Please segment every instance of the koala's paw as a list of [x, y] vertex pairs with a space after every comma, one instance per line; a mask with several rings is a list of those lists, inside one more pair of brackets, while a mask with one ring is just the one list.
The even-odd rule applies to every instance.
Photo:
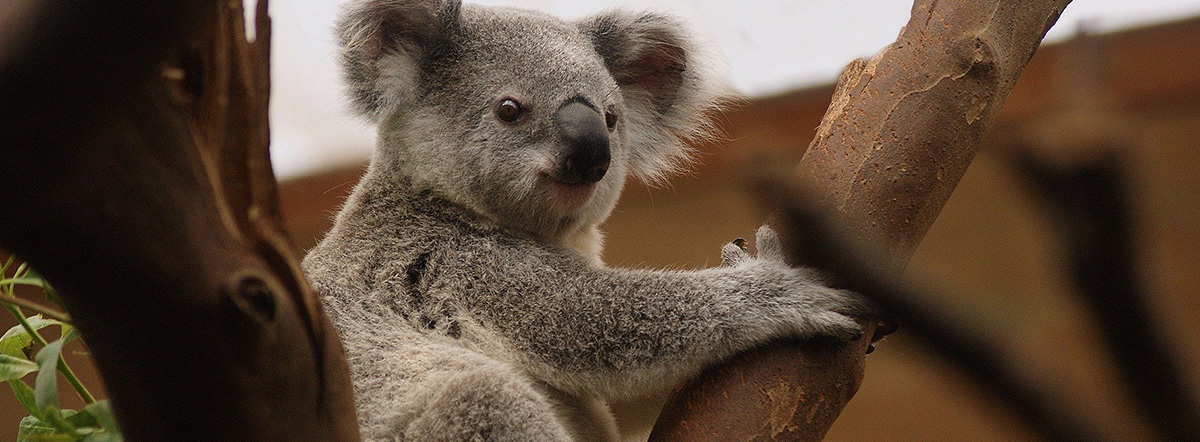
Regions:
[[844, 290], [828, 289], [836, 292], [840, 295], [835, 297], [836, 304], [831, 310], [851, 317], [866, 319], [876, 319], [882, 317], [884, 314], [877, 304], [865, 297], [855, 292]]
[[728, 243], [723, 246], [721, 251], [722, 257], [722, 263], [724, 266], [735, 267], [747, 262], [752, 258], [745, 246], [746, 242], [745, 239], [739, 237]]
[[785, 257], [782, 242], [775, 230], [765, 224], [756, 231], [756, 248], [758, 252], [758, 258], [778, 262], [785, 262]]
[[722, 265], [733, 267], [752, 262], [757, 259], [782, 262], [784, 258], [781, 240], [771, 227], [764, 225], [757, 230], [755, 242], [757, 250], [757, 255], [752, 255], [746, 246], [746, 240], [740, 237], [722, 246]]
[[860, 325], [851, 317], [834, 312], [822, 312], [814, 315], [809, 319], [815, 330], [815, 335], [820, 335], [831, 336], [838, 339], [846, 341], [857, 341], [863, 337], [863, 331]]
[[821, 295], [825, 298], [815, 302], [817, 309], [806, 314], [804, 321], [815, 335], [826, 335], [849, 341], [855, 341], [863, 338], [863, 329], [856, 318], [863, 317], [863, 312], [870, 308], [863, 306], [867, 301], [855, 293], [831, 289], [827, 289]]
[[777, 307], [786, 311], [782, 314], [792, 317], [796, 328], [793, 332], [800, 336], [829, 336], [845, 340], [857, 340], [862, 338], [864, 332], [856, 318], [877, 318], [881, 311], [871, 302], [857, 293], [825, 286], [818, 275], [810, 269], [790, 267], [786, 262], [783, 244], [777, 233], [765, 224], [757, 230], [755, 240], [757, 255], [753, 257], [735, 241], [723, 247], [723, 260], [730, 265], [747, 264], [758, 266], [765, 274], [768, 280], [777, 277], [787, 281], [784, 285], [793, 289], [786, 291]]

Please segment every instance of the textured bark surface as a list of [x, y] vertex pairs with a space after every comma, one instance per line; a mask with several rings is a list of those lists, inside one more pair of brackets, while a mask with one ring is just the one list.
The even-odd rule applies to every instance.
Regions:
[[823, 191], [822, 206], [832, 208], [847, 225], [846, 231], [863, 242], [883, 248], [897, 272], [902, 269], [936, 217], [978, 150], [982, 137], [998, 115], [1019, 74], [1070, 0], [1034, 1], [922, 0], [915, 2], [910, 20], [896, 42], [869, 60], [855, 62], [843, 73], [835, 98], [801, 164], [800, 176]]
[[5, 214], [0, 220], [0, 244], [27, 260], [54, 285], [84, 335], [107, 386], [127, 440], [356, 440], [356, 422], [341, 345], [300, 272], [281, 226], [268, 154], [267, 98], [270, 26], [265, 3], [258, 4], [255, 43], [246, 41], [241, 1], [91, 2], [65, 4], [21, 0], [0, 18], [0, 124], [0, 156], [5, 164], [6, 182], [0, 188]]
[[[869, 338], [848, 344], [830, 341], [781, 342], [737, 356], [724, 364], [705, 371], [698, 382], [673, 396], [661, 415], [650, 440], [659, 441], [820, 440], [857, 389], [863, 375], [863, 362]], [[814, 431], [821, 432], [813, 440]], [[823, 429], [812, 429], [823, 424]]]
[[[885, 272], [899, 274], [962, 176], [1021, 71], [1070, 0], [916, 0], [910, 20], [895, 42], [870, 59], [853, 62], [843, 73], [831, 105], [799, 167], [799, 179], [820, 196], [814, 205], [829, 208], [849, 239], [882, 250]], [[737, 358], [704, 374], [701, 378], [672, 397], [651, 436], [652, 441], [704, 441], [753, 440], [820, 441], [862, 381], [867, 338], [831, 350], [828, 343], [779, 344]]]

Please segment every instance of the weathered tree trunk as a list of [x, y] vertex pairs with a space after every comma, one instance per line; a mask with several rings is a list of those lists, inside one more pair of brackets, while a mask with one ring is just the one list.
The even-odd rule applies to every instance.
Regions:
[[[895, 42], [867, 61], [857, 60], [844, 71], [830, 108], [801, 163], [798, 177], [819, 196], [818, 206], [832, 209], [849, 239], [881, 248], [890, 274], [899, 274], [962, 176], [1029, 58], [1070, 0], [916, 0], [910, 20]], [[820, 341], [776, 345], [741, 356], [702, 375], [698, 381], [672, 397], [655, 428], [651, 441], [789, 440], [816, 441], [822, 439], [861, 382], [872, 323], [868, 325], [867, 338], [843, 346]]]
[[0, 140], [0, 156], [6, 175], [0, 193], [5, 212], [0, 220], [0, 243], [27, 260], [57, 287], [67, 308], [86, 337], [128, 440], [355, 440], [357, 431], [348, 375], [338, 338], [305, 282], [281, 226], [268, 154], [267, 98], [270, 25], [264, 0], [257, 8], [256, 43], [246, 41], [240, 1], [200, 1], [62, 2], [19, 0], [0, 9]]

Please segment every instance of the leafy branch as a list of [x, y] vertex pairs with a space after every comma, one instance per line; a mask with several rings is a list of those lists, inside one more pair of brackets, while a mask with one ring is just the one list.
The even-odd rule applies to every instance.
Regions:
[[[68, 314], [56, 310], [24, 299], [9, 295], [5, 293], [0, 293], [0, 303], [13, 306], [27, 309], [65, 324], [71, 324], [71, 320]], [[8, 281], [0, 281], [1, 285]]]
[[[5, 277], [14, 260], [11, 256], [0, 266], [0, 303], [19, 323], [0, 336], [0, 380], [8, 382], [18, 401], [31, 414], [20, 421], [17, 442], [52, 441], [112, 442], [122, 440], [108, 401], [97, 401], [82, 383], [62, 356], [62, 349], [69, 342], [78, 338], [78, 332], [64, 313], [14, 296], [15, 285], [39, 286], [49, 302], [57, 304], [57, 296], [52, 288], [24, 264], [17, 266], [12, 275]], [[60, 409], [58, 401], [57, 375], [62, 376], [86, 404], [81, 411]], [[60, 338], [49, 342], [39, 331], [47, 326], [59, 326]], [[33, 372], [37, 373], [33, 389], [20, 379]], [[22, 311], [22, 307], [38, 311], [38, 315], [26, 317]], [[29, 357], [35, 344], [39, 349], [30, 361]]]

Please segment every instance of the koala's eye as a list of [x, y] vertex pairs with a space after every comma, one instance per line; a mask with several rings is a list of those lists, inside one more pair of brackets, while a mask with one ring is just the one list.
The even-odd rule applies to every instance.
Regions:
[[496, 105], [495, 111], [497, 118], [505, 122], [510, 123], [516, 122], [522, 115], [524, 111], [519, 102], [511, 98], [505, 98]]
[[610, 130], [614, 129], [618, 119], [616, 114], [611, 107], [606, 109], [605, 116], [605, 122], [608, 129]]

